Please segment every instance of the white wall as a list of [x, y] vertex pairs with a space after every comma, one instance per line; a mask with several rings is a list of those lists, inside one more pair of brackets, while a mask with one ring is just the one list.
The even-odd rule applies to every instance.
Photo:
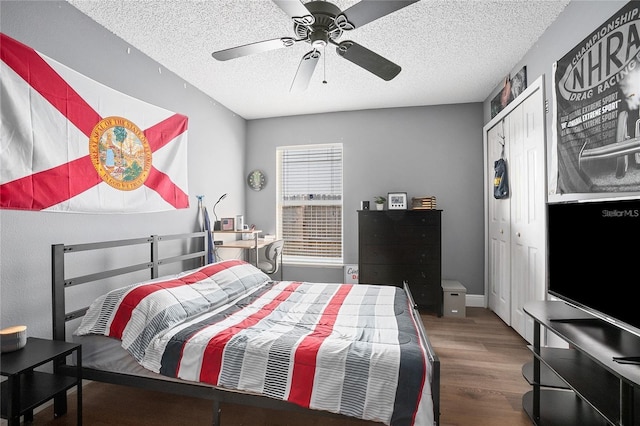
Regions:
[[170, 212], [124, 215], [99, 215], [0, 210], [0, 328], [18, 324], [27, 324], [29, 336], [51, 337], [51, 243], [79, 243], [141, 236], [195, 231], [197, 222], [197, 195], [203, 194], [208, 208], [225, 192], [230, 194], [217, 210], [219, 215], [232, 216], [244, 210], [244, 164], [246, 122], [166, 69], [159, 70], [159, 65], [106, 30], [65, 2], [53, 1], [1, 1], [0, 26], [2, 32], [92, 79], [136, 98], [189, 117], [188, 156], [190, 208]]

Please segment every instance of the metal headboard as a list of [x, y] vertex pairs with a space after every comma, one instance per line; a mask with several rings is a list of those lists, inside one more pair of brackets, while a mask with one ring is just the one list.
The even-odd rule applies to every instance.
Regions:
[[[53, 319], [53, 339], [58, 340], [66, 340], [66, 322], [84, 316], [89, 306], [70, 312], [66, 312], [65, 293], [66, 289], [80, 284], [92, 282], [141, 270], [149, 269], [151, 279], [159, 277], [159, 266], [191, 259], [200, 258], [203, 265], [206, 260], [207, 248], [207, 232], [166, 235], [153, 235], [148, 237], [71, 245], [57, 244], [52, 245], [52, 277]], [[90, 274], [67, 278], [65, 274], [65, 255], [77, 252], [145, 244], [149, 245], [149, 261]], [[181, 240], [195, 242], [191, 247], [196, 247], [195, 251], [180, 255], [163, 258], [159, 258], [159, 246], [162, 241]], [[202, 243], [197, 242], [201, 237]]]

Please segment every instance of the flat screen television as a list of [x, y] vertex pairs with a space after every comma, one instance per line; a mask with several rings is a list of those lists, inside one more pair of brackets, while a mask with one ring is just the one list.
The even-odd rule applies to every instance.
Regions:
[[636, 295], [640, 285], [640, 199], [625, 200], [590, 201], [565, 203], [551, 203], [547, 205], [548, 292], [553, 295], [640, 336], [640, 299]]

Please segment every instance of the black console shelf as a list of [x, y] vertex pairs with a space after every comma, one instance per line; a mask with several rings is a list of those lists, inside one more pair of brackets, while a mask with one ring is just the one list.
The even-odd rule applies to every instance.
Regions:
[[[617, 363], [615, 357], [640, 355], [640, 337], [560, 301], [539, 301], [526, 304], [523, 310], [534, 319], [533, 362], [523, 367], [523, 375], [534, 388], [523, 397], [523, 407], [536, 425], [559, 425], [564, 424], [587, 425], [640, 425], [640, 406], [638, 402], [640, 395], [640, 365]], [[541, 332], [543, 327], [567, 342], [568, 348], [545, 347], [541, 345], [542, 339]], [[562, 382], [570, 391], [563, 389]]]
[[[544, 364], [540, 364], [540, 383], [545, 385], [545, 387], [563, 389], [570, 389], [566, 382], [552, 370]], [[534, 362], [532, 361], [523, 365], [522, 369], [522, 373], [526, 380], [531, 384], [535, 382], [533, 373], [534, 366]]]
[[[592, 408], [572, 392], [568, 391], [560, 391], [556, 390], [542, 389], [540, 392], [540, 415], [537, 421], [533, 424], [549, 426], [566, 426], [570, 425], [583, 426], [607, 425], [608, 423], [600, 416], [594, 412]], [[533, 420], [532, 411], [534, 396], [534, 391], [529, 391], [523, 397], [523, 404], [527, 413]]]

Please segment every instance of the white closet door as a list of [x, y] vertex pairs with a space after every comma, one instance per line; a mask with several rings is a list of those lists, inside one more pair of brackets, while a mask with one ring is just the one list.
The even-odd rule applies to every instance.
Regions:
[[509, 159], [511, 175], [511, 212], [510, 216], [511, 234], [511, 326], [529, 342], [533, 340], [533, 320], [523, 312], [523, 307], [526, 302], [534, 300], [544, 300], [545, 292], [546, 249], [545, 236], [546, 223], [545, 218], [545, 197], [546, 191], [545, 178], [544, 107], [542, 89], [530, 94], [509, 116]]
[[[495, 312], [509, 326], [511, 322], [511, 309], [510, 242], [510, 199], [494, 199], [492, 192], [488, 196], [488, 256], [489, 308]], [[504, 121], [500, 121], [486, 133], [487, 141], [487, 183], [493, 187], [494, 170], [493, 166], [495, 161], [501, 157], [502, 147], [507, 135], [508, 127]], [[508, 156], [508, 146], [505, 146], [505, 156]]]
[[[485, 127], [486, 183], [486, 236], [487, 240], [486, 255], [486, 291], [489, 307], [504, 321], [531, 343], [533, 336], [533, 322], [523, 311], [524, 304], [531, 300], [544, 300], [546, 292], [546, 175], [543, 86], [541, 77]], [[504, 135], [505, 153], [509, 177], [510, 195], [508, 199], [496, 200], [493, 196], [494, 161], [500, 157]]]

